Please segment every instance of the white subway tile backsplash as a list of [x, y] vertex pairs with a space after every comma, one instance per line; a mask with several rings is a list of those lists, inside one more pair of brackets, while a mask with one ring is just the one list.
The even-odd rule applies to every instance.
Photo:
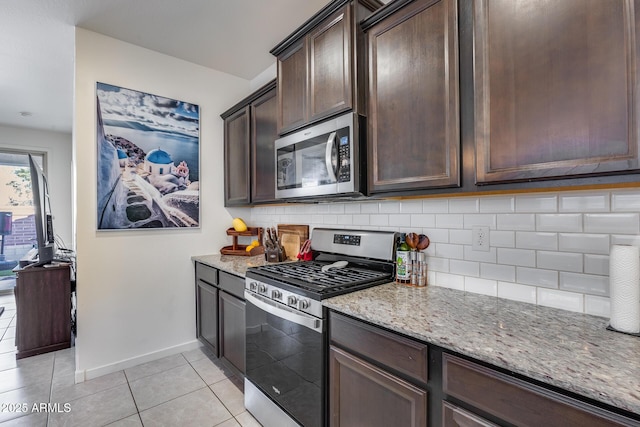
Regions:
[[447, 258], [429, 257], [427, 260], [428, 267], [428, 271], [431, 271], [449, 273], [450, 271], [450, 260]]
[[609, 275], [609, 256], [602, 255], [584, 254], [584, 272], [588, 274], [602, 275], [607, 276]]
[[496, 229], [496, 214], [464, 214], [464, 229], [472, 229], [473, 226], [487, 226], [491, 229]]
[[516, 272], [516, 282], [540, 287], [551, 288], [558, 288], [558, 271], [552, 270], [546, 270], [534, 268], [521, 267], [517, 267]]
[[479, 198], [453, 198], [449, 200], [449, 213], [479, 213]]
[[375, 202], [369, 202], [367, 203], [362, 203], [360, 207], [360, 212], [364, 214], [374, 214], [379, 213], [379, 203]]
[[640, 211], [640, 191], [634, 190], [635, 191], [616, 192], [612, 193], [611, 198], [611, 210], [614, 212], [636, 212]]
[[453, 229], [448, 231], [450, 243], [459, 244], [472, 245], [472, 230], [461, 230]]
[[464, 248], [464, 259], [470, 261], [474, 261], [491, 263], [495, 263], [497, 259], [497, 248], [490, 248], [488, 252], [480, 251], [474, 251], [471, 245], [465, 245]]
[[370, 215], [364, 214], [355, 214], [351, 217], [353, 218], [353, 225], [369, 225], [370, 223]]
[[526, 195], [518, 195], [515, 200], [515, 212], [534, 212], [557, 212], [557, 208], [558, 204], [556, 195], [536, 195], [532, 196]]
[[360, 203], [353, 203], [349, 204], [346, 204], [345, 207], [345, 213], [348, 214], [359, 214], [360, 212]]
[[497, 230], [518, 230], [531, 231], [535, 230], [535, 214], [497, 214]]
[[576, 272], [583, 272], [583, 255], [578, 253], [553, 252], [545, 251], [537, 251], [537, 267], [539, 268], [552, 270]]
[[498, 284], [498, 297], [534, 304], [536, 304], [537, 294], [537, 288], [534, 286], [523, 285], [514, 283], [499, 281]]
[[391, 214], [399, 213], [400, 211], [400, 203], [395, 201], [388, 201], [384, 202], [379, 203], [379, 211], [380, 213]]
[[533, 250], [518, 249], [502, 248], [497, 248], [497, 263], [502, 264], [520, 266], [531, 267], [535, 267], [536, 263], [536, 252]]
[[450, 260], [450, 272], [455, 274], [467, 276], [478, 277], [480, 276], [480, 265], [478, 262], [474, 262], [457, 260]]
[[541, 288], [537, 288], [537, 304], [545, 306], [567, 310], [577, 312], [584, 312], [584, 295], [576, 293], [550, 289]]
[[486, 295], [493, 296], [497, 296], [497, 287], [498, 289], [497, 281], [471, 277], [466, 276], [464, 285], [466, 291]]
[[423, 204], [421, 200], [408, 200], [406, 201], [401, 201], [400, 204], [400, 212], [409, 214], [416, 213], [421, 213], [423, 212], [422, 208]]
[[439, 199], [427, 199], [423, 201], [423, 205], [422, 210], [423, 213], [445, 213], [449, 212], [449, 204], [448, 199], [437, 198]]
[[389, 217], [389, 225], [392, 226], [403, 227], [409, 225], [411, 220], [411, 216], [408, 214], [390, 214]]
[[433, 228], [423, 228], [422, 231], [429, 239], [432, 244], [437, 242], [442, 243], [457, 243], [450, 241], [449, 235], [449, 230], [445, 229]]
[[593, 275], [573, 273], [564, 272], [560, 272], [560, 289], [568, 291], [601, 296], [609, 296], [609, 280], [608, 276]]
[[411, 227], [419, 227], [423, 228], [430, 227], [435, 227], [435, 214], [411, 214], [411, 224], [410, 222]]
[[518, 231], [516, 234], [516, 247], [522, 249], [556, 250], [558, 247], [558, 235], [555, 233], [529, 232], [522, 232]]
[[515, 282], [516, 274], [516, 267], [514, 266], [497, 264], [489, 263], [480, 263], [480, 277], [482, 278], [508, 282]]
[[496, 247], [515, 248], [515, 231], [508, 231], [490, 230], [490, 239], [489, 239], [491, 247]]
[[610, 299], [606, 297], [602, 297], [590, 295], [584, 295], [585, 311], [586, 314], [609, 318], [610, 316]]
[[352, 225], [353, 223], [353, 216], [351, 215], [342, 215], [338, 216], [338, 224], [343, 225]]
[[538, 214], [536, 217], [536, 231], [559, 232], [582, 232], [582, 214]]
[[[289, 204], [281, 206], [261, 206], [249, 209], [238, 216], [251, 217], [252, 224], [265, 227], [283, 223], [309, 224], [310, 228], [327, 226], [339, 228], [368, 229], [423, 233], [429, 237], [431, 244], [427, 250], [430, 285], [442, 286], [553, 307], [607, 317], [610, 311], [608, 293], [610, 244], [632, 244], [640, 246], [640, 190], [557, 192], [496, 196], [459, 197], [318, 204]], [[489, 252], [472, 251], [472, 228], [477, 225], [490, 227]]]
[[385, 214], [372, 214], [369, 219], [372, 226], [388, 226], [389, 224], [389, 215]]
[[456, 275], [453, 274], [436, 272], [435, 275], [435, 279], [432, 283], [437, 286], [438, 286], [464, 291], [464, 276]]
[[559, 233], [559, 250], [566, 252], [573, 252], [597, 254], [608, 254], [610, 245], [609, 242], [609, 234], [590, 234], [568, 233]]
[[435, 226], [439, 228], [460, 229], [464, 228], [464, 216], [461, 214], [435, 214], [435, 222], [436, 220]]
[[612, 235], [611, 238], [611, 245], [629, 245], [640, 246], [640, 236], [632, 235]]
[[610, 208], [609, 192], [597, 193], [586, 193], [573, 193], [561, 195], [559, 199], [559, 212], [607, 212]]
[[443, 243], [437, 243], [434, 245], [430, 245], [429, 249], [433, 246], [435, 246], [435, 255], [438, 257], [443, 257], [453, 259], [464, 259], [464, 246], [460, 245], [449, 244]]
[[480, 211], [482, 213], [494, 213], [515, 212], [515, 198], [511, 196], [502, 196], [500, 197], [482, 197], [479, 199]]
[[636, 213], [617, 213], [613, 214], [584, 214], [584, 231], [590, 233], [631, 234], [638, 234], [640, 231], [640, 214]]

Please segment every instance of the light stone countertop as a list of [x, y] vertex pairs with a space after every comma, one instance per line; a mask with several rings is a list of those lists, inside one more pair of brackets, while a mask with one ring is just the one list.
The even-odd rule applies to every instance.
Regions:
[[415, 288], [390, 283], [324, 300], [323, 304], [331, 309], [456, 352], [628, 411], [640, 415], [640, 338], [606, 330], [609, 319], [439, 287]]
[[237, 256], [216, 254], [212, 255], [191, 256], [192, 261], [201, 263], [227, 272], [238, 276], [245, 277], [247, 268], [252, 267], [261, 266], [267, 264], [264, 254], [253, 256]]

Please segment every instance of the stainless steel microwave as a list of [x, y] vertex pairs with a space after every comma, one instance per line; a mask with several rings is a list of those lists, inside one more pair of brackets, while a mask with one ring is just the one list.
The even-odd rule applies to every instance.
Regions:
[[329, 196], [343, 197], [348, 196], [361, 196], [365, 193], [366, 177], [364, 153], [360, 145], [365, 142], [365, 132], [364, 118], [355, 113], [351, 112], [288, 135], [275, 141], [276, 183], [275, 196], [279, 199], [324, 197]]

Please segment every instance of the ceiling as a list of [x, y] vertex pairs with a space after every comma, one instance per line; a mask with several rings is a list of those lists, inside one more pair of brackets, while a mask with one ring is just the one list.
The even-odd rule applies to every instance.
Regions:
[[[0, 0], [0, 110], [0, 124], [56, 131], [71, 132], [72, 127], [74, 55], [74, 26], [80, 27], [188, 61], [250, 80], [275, 62], [269, 51], [326, 4], [329, 0], [50, 0]], [[21, 112], [31, 113], [25, 116]]]

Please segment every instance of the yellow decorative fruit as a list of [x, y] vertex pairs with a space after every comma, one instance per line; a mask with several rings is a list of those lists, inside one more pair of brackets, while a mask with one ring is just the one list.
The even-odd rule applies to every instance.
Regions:
[[240, 218], [234, 218], [232, 222], [232, 225], [235, 231], [240, 232], [248, 231], [247, 230], [247, 226], [244, 221]]
[[255, 247], [259, 246], [259, 244], [260, 244], [258, 240], [254, 240], [248, 245], [247, 246], [245, 250], [248, 252], [249, 252]]

